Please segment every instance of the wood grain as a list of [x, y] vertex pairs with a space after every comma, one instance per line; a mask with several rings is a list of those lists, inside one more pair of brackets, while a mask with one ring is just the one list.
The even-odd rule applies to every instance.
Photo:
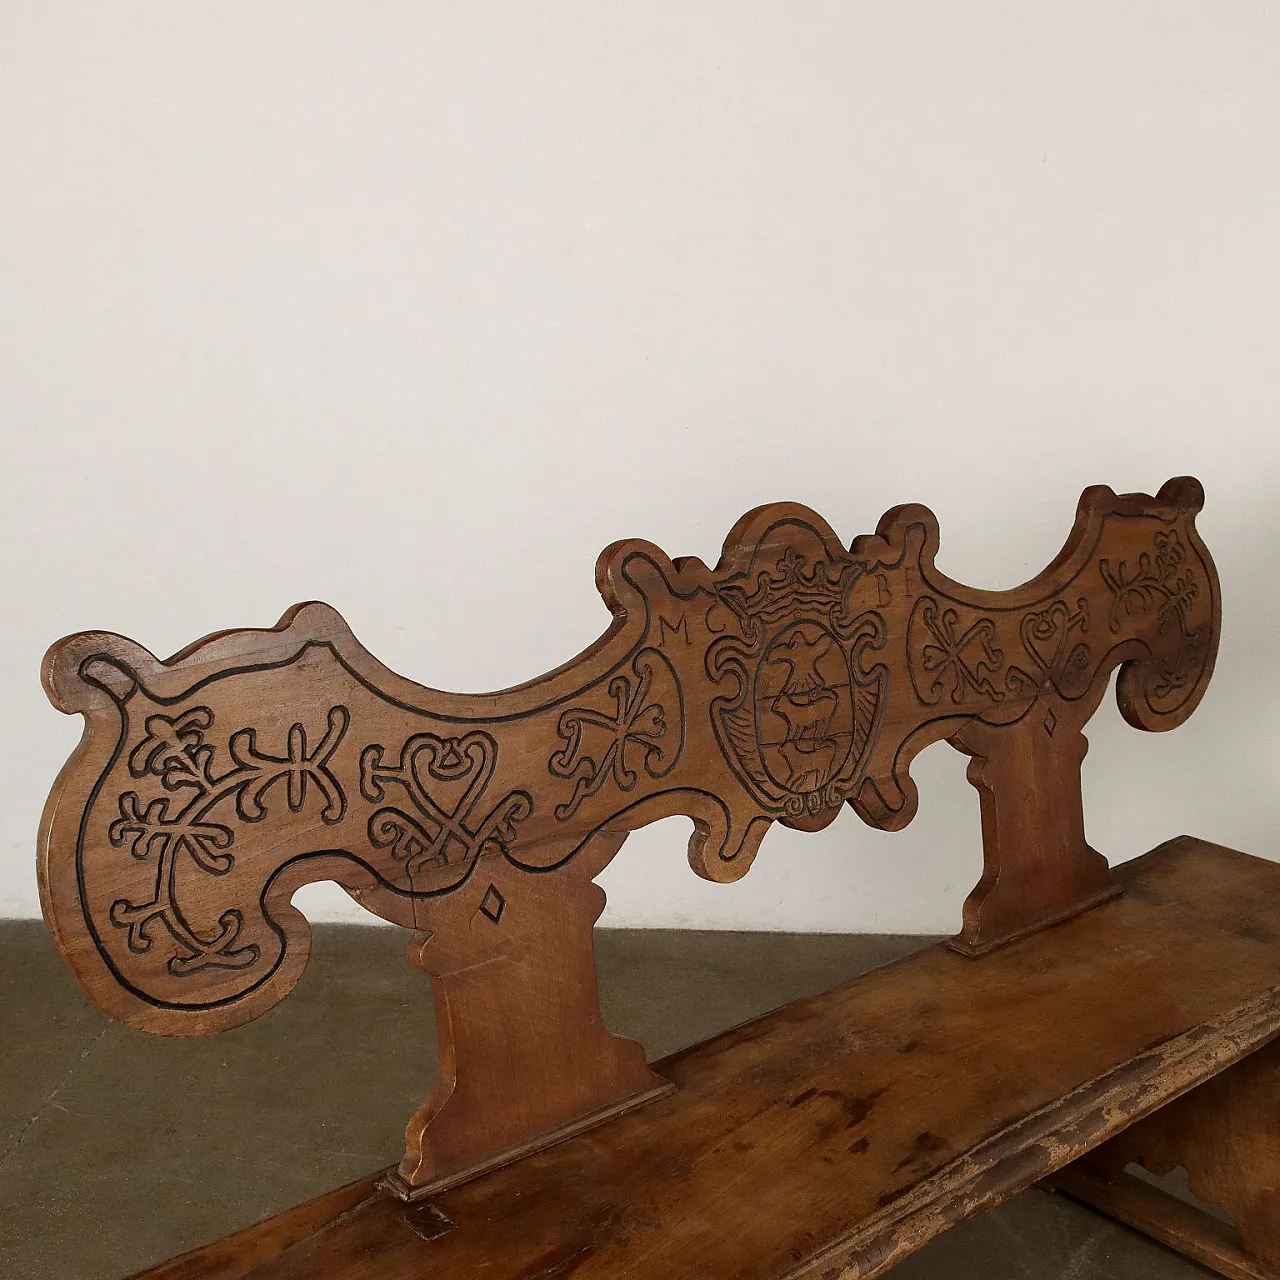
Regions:
[[[309, 1239], [239, 1274], [256, 1280], [402, 1280], [408, 1276], [502, 1280], [734, 1277], [738, 1280], [869, 1280], [954, 1224], [1016, 1193], [1238, 1061], [1280, 1032], [1280, 866], [1184, 837], [1116, 870], [1127, 894], [1054, 929], [1018, 941], [975, 964], [941, 945], [707, 1041], [656, 1064], [679, 1088], [670, 1097], [412, 1207], [388, 1196], [373, 1197]], [[405, 1214], [428, 1209], [440, 1233], [426, 1241]]]
[[[1280, 1279], [1280, 1042], [1276, 1040], [1105, 1144], [1078, 1167], [1063, 1171], [1058, 1185], [1229, 1275]], [[1224, 1210], [1236, 1226], [1224, 1247], [1221, 1226], [1203, 1214], [1190, 1214], [1167, 1193], [1136, 1189], [1126, 1167], [1136, 1162], [1156, 1175], [1183, 1168], [1192, 1194]], [[1268, 931], [1267, 924], [1249, 922], [1246, 927]]]
[[[703, 877], [726, 882], [744, 875], [772, 822], [816, 831], [848, 805], [874, 827], [900, 829], [917, 810], [910, 762], [929, 743], [946, 738], [965, 754], [981, 801], [984, 867], [954, 946], [976, 956], [1114, 896], [1106, 860], [1085, 842], [1080, 788], [1085, 726], [1119, 666], [1118, 699], [1126, 719], [1145, 730], [1177, 726], [1196, 707], [1214, 668], [1220, 614], [1216, 571], [1193, 526], [1204, 497], [1196, 480], [1175, 479], [1153, 496], [1087, 489], [1064, 549], [1040, 576], [1009, 592], [971, 590], [937, 572], [938, 523], [924, 506], [899, 506], [846, 547], [818, 514], [792, 503], [758, 508], [734, 525], [715, 568], [635, 540], [613, 544], [598, 559], [597, 582], [614, 622], [593, 646], [557, 671], [506, 692], [472, 696], [429, 690], [382, 667], [326, 604], [298, 605], [272, 630], [219, 632], [163, 662], [131, 640], [99, 631], [72, 635], [49, 650], [43, 679], [56, 707], [86, 717], [86, 735], [49, 796], [40, 833], [39, 870], [45, 917], [88, 994], [113, 1015], [158, 1034], [207, 1034], [261, 1015], [291, 991], [307, 961], [309, 929], [290, 897], [304, 883], [331, 878], [371, 911], [420, 933], [410, 955], [433, 979], [441, 1043], [441, 1083], [410, 1123], [398, 1186], [411, 1195], [663, 1092], [638, 1047], [607, 1034], [599, 1015], [591, 932], [605, 900], [593, 881], [635, 827], [678, 813], [693, 820], [689, 860]], [[491, 575], [476, 573], [475, 591], [495, 590]]]

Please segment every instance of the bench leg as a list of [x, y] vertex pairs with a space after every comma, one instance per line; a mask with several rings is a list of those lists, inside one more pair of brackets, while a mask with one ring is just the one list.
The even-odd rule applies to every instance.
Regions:
[[1104, 857], [1085, 840], [1080, 773], [1088, 743], [1078, 727], [1096, 705], [1096, 698], [1079, 707], [1060, 703], [1061, 713], [1037, 703], [1020, 723], [1002, 727], [971, 721], [949, 741], [971, 758], [966, 776], [980, 795], [984, 864], [982, 879], [963, 905], [963, 930], [949, 945], [964, 954], [978, 957], [1012, 940], [1069, 918], [1120, 894]]
[[[1047, 1180], [1051, 1188], [1065, 1191], [1233, 1280], [1280, 1280], [1280, 1040], [1276, 1040], [1139, 1122]], [[1157, 1176], [1182, 1167], [1192, 1194], [1230, 1215], [1230, 1224], [1125, 1171], [1134, 1162]]]
[[642, 1045], [611, 1034], [602, 1023], [596, 978], [593, 927], [605, 904], [605, 893], [590, 880], [625, 840], [625, 832], [595, 836], [568, 875], [530, 875], [489, 854], [466, 887], [437, 906], [432, 920], [439, 927], [410, 946], [410, 959], [432, 976], [441, 1069], [437, 1087], [408, 1123], [405, 1157], [384, 1185], [404, 1199], [418, 1199], [558, 1141], [587, 1126], [671, 1091], [673, 1087], [647, 1067]]

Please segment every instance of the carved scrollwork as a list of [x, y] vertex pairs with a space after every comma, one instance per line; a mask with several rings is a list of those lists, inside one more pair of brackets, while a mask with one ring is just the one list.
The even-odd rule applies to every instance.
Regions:
[[[261, 949], [253, 944], [237, 945], [243, 926], [243, 911], [233, 907], [220, 914], [214, 935], [193, 927], [178, 901], [179, 863], [185, 856], [196, 869], [210, 876], [224, 876], [234, 868], [235, 822], [260, 822], [266, 818], [265, 796], [279, 783], [285, 783], [288, 809], [301, 814], [311, 785], [325, 798], [320, 818], [329, 825], [340, 820], [346, 804], [343, 788], [327, 766], [350, 722], [346, 707], [331, 706], [326, 719], [326, 730], [316, 747], [308, 752], [306, 728], [298, 722], [289, 728], [286, 753], [279, 756], [258, 751], [256, 729], [243, 729], [231, 736], [227, 750], [234, 765], [224, 773], [216, 773], [216, 750], [205, 738], [214, 727], [214, 713], [201, 705], [173, 717], [157, 714], [145, 718], [144, 735], [128, 756], [129, 774], [136, 779], [156, 778], [167, 794], [144, 799], [131, 789], [118, 798], [119, 815], [107, 829], [111, 845], [128, 849], [134, 858], [155, 865], [154, 893], [142, 902], [118, 897], [109, 908], [110, 923], [127, 931], [129, 949], [140, 954], [153, 948], [156, 926], [166, 930], [176, 947], [165, 963], [170, 975], [187, 978], [209, 968], [244, 969], [258, 961]], [[211, 821], [213, 813], [228, 802], [234, 802], [232, 821]]]
[[380, 807], [368, 818], [368, 837], [374, 848], [388, 850], [418, 891], [443, 892], [461, 885], [485, 851], [503, 852], [515, 841], [518, 824], [532, 813], [533, 801], [526, 791], [510, 791], [479, 819], [475, 818], [495, 769], [499, 748], [491, 734], [476, 730], [459, 737], [443, 738], [433, 733], [421, 733], [406, 739], [394, 764], [384, 763], [384, 747], [376, 744], [366, 747], [360, 758], [360, 793], [373, 804], [386, 799], [386, 788], [392, 785], [407, 796], [415, 813], [393, 806]]
[[1193, 610], [1203, 590], [1199, 578], [1175, 529], [1158, 529], [1152, 536], [1152, 550], [1142, 550], [1132, 571], [1125, 560], [1099, 559], [1098, 572], [1112, 595], [1109, 619], [1111, 633], [1118, 634], [1135, 621], [1154, 615], [1158, 635], [1177, 637], [1171, 659], [1161, 665], [1149, 689], [1155, 702], [1164, 704], [1184, 690], [1194, 679], [1206, 646], [1206, 628], [1192, 625]]
[[630, 674], [621, 674], [609, 680], [608, 693], [614, 704], [610, 712], [577, 706], [561, 714], [556, 729], [564, 744], [548, 761], [549, 772], [557, 778], [572, 779], [575, 785], [569, 798], [555, 807], [555, 818], [565, 822], [574, 816], [585, 797], [594, 796], [610, 779], [620, 792], [633, 792], [638, 780], [637, 763], [651, 779], [662, 779], [676, 767], [683, 750], [685, 734], [683, 695], [674, 667], [662, 651], [647, 647], [633, 658]]
[[87, 734], [50, 795], [40, 835], [42, 901], [64, 952], [92, 997], [118, 1017], [165, 1034], [202, 1034], [255, 1018], [288, 994], [306, 962], [309, 930], [291, 898], [308, 881], [334, 880], [368, 909], [418, 932], [411, 954], [433, 977], [442, 1047], [441, 1088], [409, 1124], [400, 1190], [426, 1190], [558, 1130], [662, 1091], [640, 1048], [609, 1035], [600, 1019], [590, 940], [604, 897], [595, 880], [634, 828], [677, 814], [693, 820], [688, 859], [704, 877], [725, 882], [744, 875], [772, 822], [817, 830], [847, 803], [869, 824], [897, 830], [916, 812], [911, 761], [928, 743], [945, 739], [970, 756], [968, 775], [981, 796], [985, 871], [954, 944], [972, 955], [1090, 907], [1115, 892], [1106, 860], [1085, 843], [1079, 781], [1085, 725], [1119, 664], [1118, 699], [1125, 717], [1142, 728], [1172, 728], [1194, 709], [1212, 672], [1218, 629], [1217, 577], [1193, 525], [1203, 497], [1195, 481], [1170, 481], [1155, 497], [1086, 490], [1068, 544], [1042, 576], [1007, 593], [971, 590], [937, 572], [938, 523], [925, 507], [898, 507], [847, 547], [816, 513], [791, 503], [758, 508], [735, 524], [714, 567], [637, 541], [613, 544], [597, 562], [597, 582], [615, 620], [602, 639], [555, 673], [498, 694], [454, 696], [416, 684], [382, 667], [327, 605], [298, 605], [273, 630], [219, 632], [164, 663], [125, 637], [91, 632], [67, 637], [47, 655], [44, 682], [56, 706], [86, 716]]
[[1072, 699], [1082, 695], [1091, 682], [1095, 666], [1093, 648], [1082, 638], [1090, 632], [1090, 612], [1088, 598], [1080, 597], [1073, 608], [1066, 600], [1055, 600], [1047, 608], [1025, 614], [1020, 622], [1020, 635], [1024, 650], [1037, 670], [1027, 687], [1047, 684], [1063, 698]]
[[896, 830], [915, 813], [911, 760], [926, 744], [946, 737], [976, 758], [970, 777], [1037, 796], [1043, 788], [992, 758], [1020, 742], [1014, 764], [1078, 774], [1082, 728], [1117, 663], [1121, 709], [1143, 728], [1170, 728], [1192, 711], [1212, 671], [1219, 608], [1213, 566], [1193, 526], [1202, 496], [1194, 481], [1173, 481], [1153, 497], [1086, 491], [1067, 547], [1042, 576], [1010, 592], [973, 591], [936, 571], [937, 523], [925, 507], [896, 508], [872, 534], [845, 545], [817, 514], [790, 503], [756, 509], [736, 524], [714, 567], [633, 540], [606, 549], [596, 573], [615, 625], [579, 658], [542, 679], [496, 695], [450, 695], [415, 684], [382, 667], [326, 605], [301, 605], [272, 630], [220, 633], [164, 663], [123, 637], [82, 632], [50, 650], [45, 681], [57, 706], [86, 715], [91, 731], [52, 795], [41, 838], [47, 910], [79, 944], [68, 951], [90, 990], [125, 1018], [167, 1030], [232, 1024], [261, 1012], [284, 994], [302, 969], [305, 924], [288, 901], [307, 879], [335, 879], [370, 909], [464, 951], [480, 937], [506, 937], [545, 877], [598, 875], [597, 852], [644, 823], [680, 813], [694, 820], [689, 859], [703, 876], [726, 881], [744, 874], [772, 821], [816, 830], [848, 803], [870, 824]]
[[991, 617], [980, 616], [961, 629], [960, 615], [956, 608], [943, 605], [932, 595], [923, 595], [917, 600], [908, 624], [909, 669], [917, 698], [925, 706], [936, 706], [945, 699], [958, 706], [973, 697], [999, 702], [1006, 695], [992, 680], [1004, 669], [1005, 653], [997, 644], [997, 625]]

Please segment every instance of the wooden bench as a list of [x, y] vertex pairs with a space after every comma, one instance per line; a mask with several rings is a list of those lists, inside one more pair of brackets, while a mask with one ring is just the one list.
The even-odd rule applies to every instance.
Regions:
[[[55, 706], [86, 716], [86, 736], [54, 786], [40, 832], [40, 875], [46, 919], [86, 991], [114, 1016], [159, 1034], [207, 1034], [260, 1016], [288, 994], [306, 964], [310, 930], [289, 899], [303, 883], [333, 879], [370, 911], [415, 931], [409, 957], [432, 977], [440, 1048], [440, 1082], [411, 1119], [400, 1165], [145, 1274], [152, 1279], [487, 1277], [491, 1280], [861, 1277], [877, 1276], [946, 1228], [1044, 1179], [1231, 1276], [1280, 1279], [1280, 866], [1183, 836], [1113, 871], [1084, 838], [1080, 778], [1087, 723], [1117, 667], [1120, 710], [1136, 728], [1174, 728], [1198, 705], [1215, 664], [1220, 606], [1216, 570], [1193, 525], [1204, 498], [1197, 481], [1180, 478], [1150, 497], [1087, 489], [1065, 548], [1040, 577], [1007, 593], [970, 590], [936, 571], [937, 521], [923, 506], [898, 507], [847, 549], [818, 515], [793, 503], [757, 508], [733, 527], [715, 568], [630, 540], [605, 549], [596, 572], [614, 623], [597, 643], [551, 675], [502, 693], [467, 697], [426, 689], [383, 668], [325, 604], [298, 605], [272, 630], [217, 633], [163, 663], [132, 641], [104, 632], [73, 634], [50, 649], [43, 677]], [[726, 882], [745, 874], [771, 822], [816, 831], [846, 804], [884, 830], [905, 826], [917, 807], [909, 764], [922, 747], [944, 738], [966, 754], [981, 806], [985, 868], [953, 940], [654, 1063], [601, 1024], [592, 937], [605, 897], [593, 882], [634, 828], [677, 813], [693, 819], [689, 861], [705, 877]], [[1133, 1168], [1181, 1168], [1217, 1214], [1159, 1188]]]

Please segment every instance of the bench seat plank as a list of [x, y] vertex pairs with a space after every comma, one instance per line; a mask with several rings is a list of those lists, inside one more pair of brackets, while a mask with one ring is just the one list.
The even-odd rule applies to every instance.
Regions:
[[[423, 1203], [406, 1204], [376, 1190], [318, 1230], [313, 1207], [304, 1233], [288, 1225], [307, 1205], [254, 1230], [146, 1273], [146, 1280], [411, 1280], [642, 1277], [647, 1280], [875, 1277], [951, 1225], [1023, 1189], [1280, 1034], [1280, 865], [1182, 836], [1115, 870], [1125, 896], [976, 962], [940, 945], [682, 1051], [657, 1065], [678, 1092]], [[264, 1258], [269, 1239], [279, 1239], [281, 1252]], [[238, 1239], [257, 1242], [236, 1260]]]

